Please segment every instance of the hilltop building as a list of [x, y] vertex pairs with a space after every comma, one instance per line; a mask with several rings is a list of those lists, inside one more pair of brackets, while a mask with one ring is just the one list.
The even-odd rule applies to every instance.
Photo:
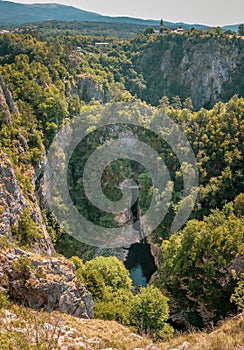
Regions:
[[166, 28], [164, 22], [162, 18], [160, 22], [160, 26], [159, 30], [154, 30], [154, 33], [158, 35], [163, 34], [171, 33], [180, 34], [184, 34], [185, 32], [185, 31], [181, 26], [174, 30], [173, 30]]
[[183, 34], [185, 32], [183, 28], [181, 27], [177, 28], [175, 31], [174, 29], [174, 33], [179, 34]]

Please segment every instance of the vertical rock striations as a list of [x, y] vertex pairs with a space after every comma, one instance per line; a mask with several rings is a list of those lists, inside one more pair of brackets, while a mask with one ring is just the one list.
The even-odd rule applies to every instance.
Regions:
[[19, 112], [13, 100], [11, 92], [9, 90], [6, 85], [1, 76], [0, 77], [0, 112], [2, 115], [2, 117], [7, 124], [9, 124], [11, 120], [11, 113], [19, 115]]

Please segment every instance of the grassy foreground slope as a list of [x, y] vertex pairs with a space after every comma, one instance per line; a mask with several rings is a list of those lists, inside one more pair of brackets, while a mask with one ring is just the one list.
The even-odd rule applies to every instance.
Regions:
[[0, 310], [0, 346], [1, 350], [23, 350], [36, 349], [40, 350], [53, 349], [72, 350], [81, 349], [103, 349], [107, 348], [128, 350], [137, 348], [154, 349], [152, 342], [148, 339], [132, 333], [129, 329], [113, 321], [105, 321], [97, 319], [80, 319], [64, 314], [57, 312], [48, 313], [44, 312], [38, 312], [31, 309], [16, 305], [12, 305], [5, 309]]
[[244, 349], [244, 331], [244, 317], [243, 313], [239, 316], [234, 319], [230, 319], [222, 323], [218, 328], [214, 329], [211, 333], [201, 332], [193, 332], [187, 335], [179, 336], [171, 341], [160, 345], [160, 348], [164, 350], [188, 349], [207, 350], [240, 350]]
[[49, 314], [45, 312], [37, 312], [31, 309], [15, 305], [8, 305], [8, 307], [0, 310], [0, 348], [3, 350], [26, 350], [60, 349], [65, 350], [88, 349], [124, 349], [128, 350], [132, 349], [163, 350], [177, 349], [220, 350], [239, 350], [244, 349], [243, 345], [244, 341], [244, 315], [226, 321], [220, 326], [210, 333], [202, 332], [195, 332], [185, 335], [180, 335], [169, 342], [154, 344], [146, 337], [141, 337], [131, 332], [129, 328], [123, 326], [114, 321], [90, 320], [78, 319], [74, 317], [56, 312]]

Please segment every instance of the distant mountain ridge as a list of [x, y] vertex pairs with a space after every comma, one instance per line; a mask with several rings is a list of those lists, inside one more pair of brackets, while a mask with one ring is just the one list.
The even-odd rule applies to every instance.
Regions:
[[[103, 22], [119, 23], [136, 24], [146, 26], [158, 26], [159, 21], [155, 20], [146, 20], [138, 18], [119, 16], [121, 17], [116, 17], [104, 16], [96, 13], [83, 10], [70, 6], [53, 3], [39, 4], [23, 4], [7, 1], [0, 0], [0, 25], [9, 24], [21, 24], [35, 22], [40, 22], [52, 20], [67, 21], [80, 21]], [[187, 30], [193, 27], [197, 29], [207, 30], [208, 26], [199, 24], [173, 23], [165, 21], [165, 25], [168, 27], [173, 28], [180, 26]], [[238, 25], [230, 25], [223, 29], [230, 29], [237, 31], [238, 29]]]

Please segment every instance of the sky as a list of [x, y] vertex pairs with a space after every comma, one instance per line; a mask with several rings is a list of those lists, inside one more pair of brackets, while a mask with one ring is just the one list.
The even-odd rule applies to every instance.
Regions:
[[175, 22], [196, 23], [214, 26], [221, 26], [231, 24], [244, 23], [244, 0], [139, 0], [69, 0], [14, 0], [14, 2], [33, 4], [31, 3], [58, 3], [73, 6], [82, 9], [99, 13], [104, 15], [117, 16], [126, 16], [150, 19], [158, 19], [162, 18], [167, 21]]

